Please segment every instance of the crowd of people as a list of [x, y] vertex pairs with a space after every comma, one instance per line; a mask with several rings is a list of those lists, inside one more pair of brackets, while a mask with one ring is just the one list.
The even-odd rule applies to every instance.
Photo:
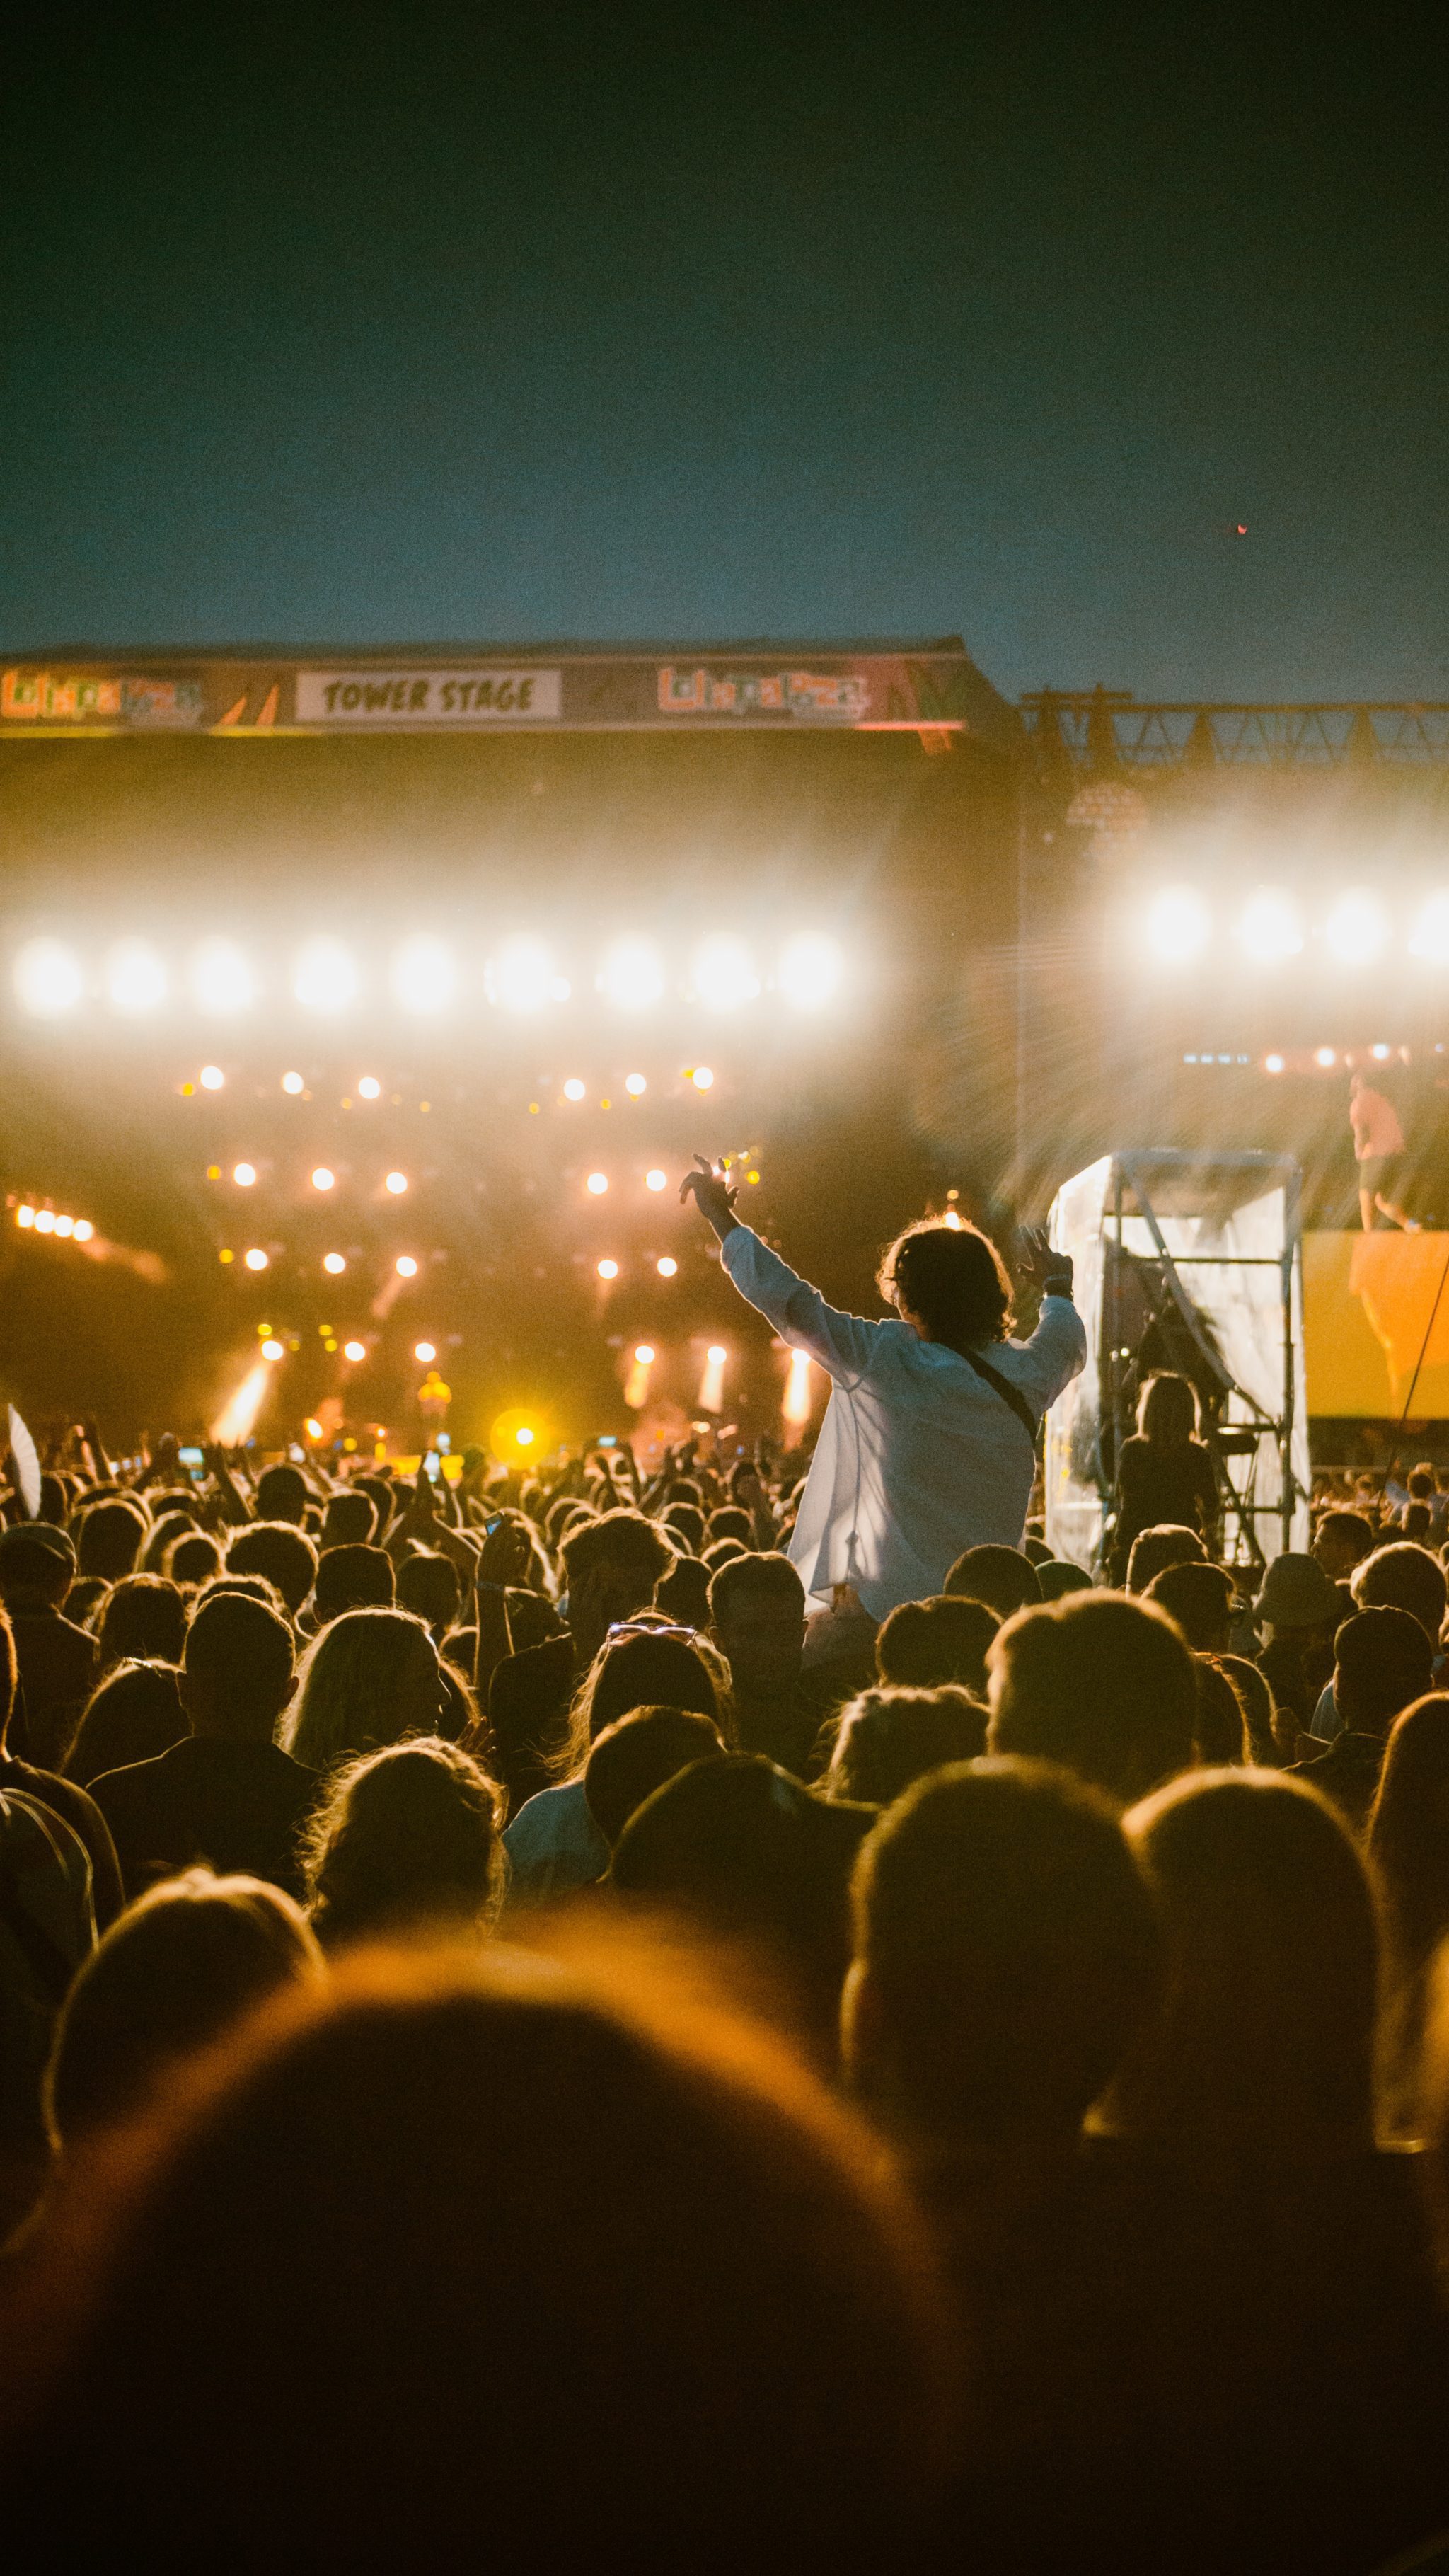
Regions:
[[971, 1228], [914, 1228], [886, 1257], [886, 1321], [841, 1317], [735, 1218], [723, 1179], [691, 1180], [741, 1293], [830, 1370], [835, 1396], [815, 1457], [706, 1437], [643, 1467], [628, 1447], [562, 1453], [528, 1478], [469, 1451], [460, 1479], [208, 1453], [193, 1477], [170, 1439], [118, 1474], [94, 1426], [51, 1442], [35, 1513], [13, 1491], [0, 1535], [0, 2500], [7, 2532], [62, 2564], [370, 2569], [481, 2564], [1291, 2571], [1327, 2576], [1449, 2564], [1449, 1682], [1445, 1682], [1445, 1500], [1431, 1468], [1395, 1488], [1323, 1493], [1309, 1552], [1225, 1566], [1188, 1386], [1149, 1385], [1104, 1573], [1054, 1558], [1030, 1509], [1038, 1417], [1081, 1360], [1068, 1266], [1029, 1243], [1022, 1264], [1040, 1319], [1015, 1339], [1012, 1282]]

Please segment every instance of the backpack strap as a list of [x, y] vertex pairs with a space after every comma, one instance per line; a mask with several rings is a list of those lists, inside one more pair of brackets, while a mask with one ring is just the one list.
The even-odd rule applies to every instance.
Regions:
[[1021, 1391], [977, 1353], [965, 1347], [959, 1347], [959, 1354], [984, 1382], [998, 1394], [1023, 1426], [1035, 1451], [1040, 1426]]

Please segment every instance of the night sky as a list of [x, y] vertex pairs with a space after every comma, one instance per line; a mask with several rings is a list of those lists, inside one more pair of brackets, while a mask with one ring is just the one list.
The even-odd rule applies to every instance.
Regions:
[[720, 6], [653, 13], [439, 5], [276, 7], [27, 11], [6, 38], [0, 642], [22, 651], [62, 643], [961, 633], [998, 687], [1125, 685], [1141, 694], [1449, 696], [1445, 160], [1425, 42], [1369, 16], [1343, 30], [1304, 14], [1142, 11], [1130, 22], [1081, 11]]

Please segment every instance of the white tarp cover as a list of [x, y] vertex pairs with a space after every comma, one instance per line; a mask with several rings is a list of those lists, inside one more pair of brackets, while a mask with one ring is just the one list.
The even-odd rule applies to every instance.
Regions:
[[[1229, 1209], [1230, 1157], [1204, 1163], [1201, 1196], [1211, 1213], [1164, 1213], [1154, 1196], [1153, 1158], [1145, 1155], [1137, 1166], [1165, 1246], [1231, 1377], [1274, 1419], [1281, 1415], [1284, 1385], [1284, 1339], [1279, 1258], [1284, 1248], [1288, 1197], [1281, 1182]], [[1071, 1254], [1076, 1268], [1076, 1301], [1087, 1332], [1087, 1365], [1048, 1416], [1045, 1462], [1046, 1539], [1054, 1552], [1092, 1570], [1101, 1538], [1105, 1499], [1099, 1483], [1105, 1242], [1116, 1235], [1114, 1210], [1116, 1158], [1106, 1156], [1066, 1183], [1052, 1204], [1051, 1244]], [[1240, 1493], [1253, 1481], [1258, 1543], [1270, 1560], [1282, 1547], [1280, 1466], [1275, 1439], [1265, 1431], [1255, 1456], [1231, 1458], [1228, 1471]], [[1309, 1546], [1309, 1465], [1300, 1265], [1295, 1255], [1292, 1294], [1293, 1363], [1295, 1390], [1292, 1462], [1299, 1495], [1292, 1527], [1292, 1546]], [[1145, 1216], [1126, 1215], [1121, 1229], [1127, 1254], [1154, 1258], [1157, 1248]], [[1220, 1416], [1225, 1426], [1252, 1421], [1252, 1409], [1234, 1392]], [[1192, 1175], [1179, 1167], [1162, 1186], [1180, 1209]], [[1134, 1158], [1123, 1158], [1124, 1175], [1134, 1169]], [[1252, 1187], [1252, 1165], [1241, 1176]]]

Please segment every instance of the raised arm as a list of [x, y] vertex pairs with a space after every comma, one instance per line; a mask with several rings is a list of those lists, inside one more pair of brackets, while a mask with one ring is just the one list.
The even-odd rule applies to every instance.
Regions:
[[722, 1243], [722, 1263], [738, 1290], [771, 1324], [786, 1344], [806, 1350], [831, 1376], [848, 1384], [858, 1382], [867, 1370], [887, 1324], [852, 1316], [833, 1308], [734, 1215], [735, 1192], [722, 1171], [696, 1155], [697, 1168], [681, 1182], [680, 1202], [692, 1197]]
[[1041, 1413], [1081, 1371], [1086, 1355], [1086, 1332], [1073, 1304], [1073, 1263], [1070, 1255], [1052, 1249], [1041, 1229], [1022, 1229], [1016, 1266], [1020, 1275], [1036, 1281], [1042, 1302], [1036, 1327], [1027, 1341], [1014, 1351], [1013, 1379], [1032, 1397]]

